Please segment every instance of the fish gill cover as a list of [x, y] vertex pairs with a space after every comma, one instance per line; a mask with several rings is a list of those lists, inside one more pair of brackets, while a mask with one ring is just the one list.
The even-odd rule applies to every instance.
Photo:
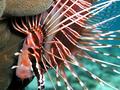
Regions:
[[[42, 68], [46, 70], [45, 77], [45, 90], [67, 90], [81, 90], [119, 90], [120, 88], [119, 84], [120, 82], [120, 52], [119, 54], [120, 48], [119, 36], [120, 34], [120, 12], [119, 7], [120, 1], [118, 0], [104, 0], [96, 1], [95, 3], [91, 4], [90, 2], [83, 0], [56, 0], [52, 7], [47, 11], [46, 12], [41, 14], [39, 19], [42, 30], [46, 31], [45, 34], [45, 43], [42, 49], [44, 53], [45, 54], [40, 56], [46, 61], [41, 61], [40, 65], [43, 64]], [[37, 90], [37, 81], [34, 80], [30, 85], [26, 87], [26, 90]], [[17, 30], [21, 28], [15, 22], [14, 26]], [[34, 23], [38, 17], [34, 16], [35, 20], [32, 21], [32, 25], [36, 25]], [[49, 66], [51, 69], [48, 70]], [[25, 27], [28, 25], [24, 26]]]

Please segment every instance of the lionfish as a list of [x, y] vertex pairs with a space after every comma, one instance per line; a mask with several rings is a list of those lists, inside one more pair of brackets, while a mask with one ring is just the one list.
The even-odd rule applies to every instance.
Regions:
[[[61, 79], [65, 83], [67, 90], [74, 90], [74, 89], [70, 83], [67, 76], [66, 69], [68, 70], [78, 83], [82, 88], [84, 90], [88, 90], [87, 86], [85, 84], [80, 78], [77, 71], [75, 70], [74, 66], [78, 67], [87, 73], [92, 78], [98, 82], [103, 85], [107, 85], [108, 86], [114, 90], [118, 90], [119, 89], [106, 82], [102, 79], [93, 73], [88, 69], [86, 67], [83, 62], [82, 64], [80, 59], [84, 58], [91, 62], [95, 63], [99, 65], [104, 68], [108, 68], [113, 72], [120, 74], [120, 71], [115, 68], [120, 68], [120, 65], [110, 62], [103, 60], [98, 59], [91, 55], [90, 52], [96, 54], [114, 58], [119, 59], [120, 59], [120, 56], [116, 56], [112, 54], [107, 53], [103, 51], [97, 50], [100, 49], [115, 47], [119, 49], [120, 45], [113, 45], [106, 42], [107, 43], [103, 43], [100, 41], [106, 41], [104, 40], [110, 41], [119, 40], [119, 39], [118, 37], [117, 39], [115, 34], [120, 32], [120, 30], [108, 31], [104, 31], [100, 30], [99, 26], [100, 26], [119, 17], [120, 17], [120, 14], [109, 18], [99, 22], [92, 24], [86, 22], [90, 20], [92, 22], [91, 18], [98, 14], [108, 7], [114, 3], [118, 2], [120, 0], [107, 0], [100, 3], [94, 4], [92, 6], [92, 1], [84, 0], [54, 0], [54, 1], [50, 8], [46, 11], [38, 15], [32, 16], [23, 17], [14, 19], [13, 22], [13, 27], [19, 32], [25, 35], [25, 37], [22, 48], [21, 48], [20, 52], [15, 53], [15, 55], [18, 55], [18, 63], [17, 65], [12, 67], [12, 68], [16, 68], [16, 76], [23, 80], [27, 78], [31, 78], [32, 76], [36, 76], [38, 84], [38, 90], [44, 90], [45, 85], [44, 87], [45, 82], [44, 73], [46, 72], [52, 83], [53, 83], [51, 76], [48, 71], [48, 69], [52, 69], [55, 71], [56, 79], [56, 84], [61, 87]], [[55, 90], [56, 90], [56, 88], [53, 84]], [[76, 57], [78, 56], [79, 58]]]

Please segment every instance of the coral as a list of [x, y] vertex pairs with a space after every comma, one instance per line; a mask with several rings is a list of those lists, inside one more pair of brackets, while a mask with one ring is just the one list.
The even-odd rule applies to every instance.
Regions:
[[18, 16], [22, 16], [29, 15], [27, 16], [31, 15], [35, 15], [40, 13], [44, 11], [49, 8], [53, 0], [7, 0], [6, 3], [6, 8], [4, 14], [7, 15]]

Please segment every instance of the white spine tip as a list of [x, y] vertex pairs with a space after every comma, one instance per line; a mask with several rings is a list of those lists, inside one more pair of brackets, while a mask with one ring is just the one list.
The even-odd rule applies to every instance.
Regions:
[[17, 52], [13, 54], [15, 55], [16, 56], [17, 56], [21, 53]]
[[118, 59], [120, 59], [120, 56], [117, 56]]
[[12, 66], [11, 69], [15, 69], [19, 67], [20, 66]]
[[113, 70], [114, 72], [120, 74], [120, 72], [114, 69]]
[[106, 53], [102, 53], [106, 56], [110, 56], [110, 54]]
[[103, 67], [107, 67], [107, 65], [103, 64], [100, 65]]
[[61, 84], [58, 80], [57, 85], [60, 86], [61, 86]]

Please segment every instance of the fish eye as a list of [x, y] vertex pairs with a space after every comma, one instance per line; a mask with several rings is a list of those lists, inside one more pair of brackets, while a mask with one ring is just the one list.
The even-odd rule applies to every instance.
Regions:
[[31, 48], [28, 48], [28, 51], [33, 54], [34, 52], [35, 51]]

